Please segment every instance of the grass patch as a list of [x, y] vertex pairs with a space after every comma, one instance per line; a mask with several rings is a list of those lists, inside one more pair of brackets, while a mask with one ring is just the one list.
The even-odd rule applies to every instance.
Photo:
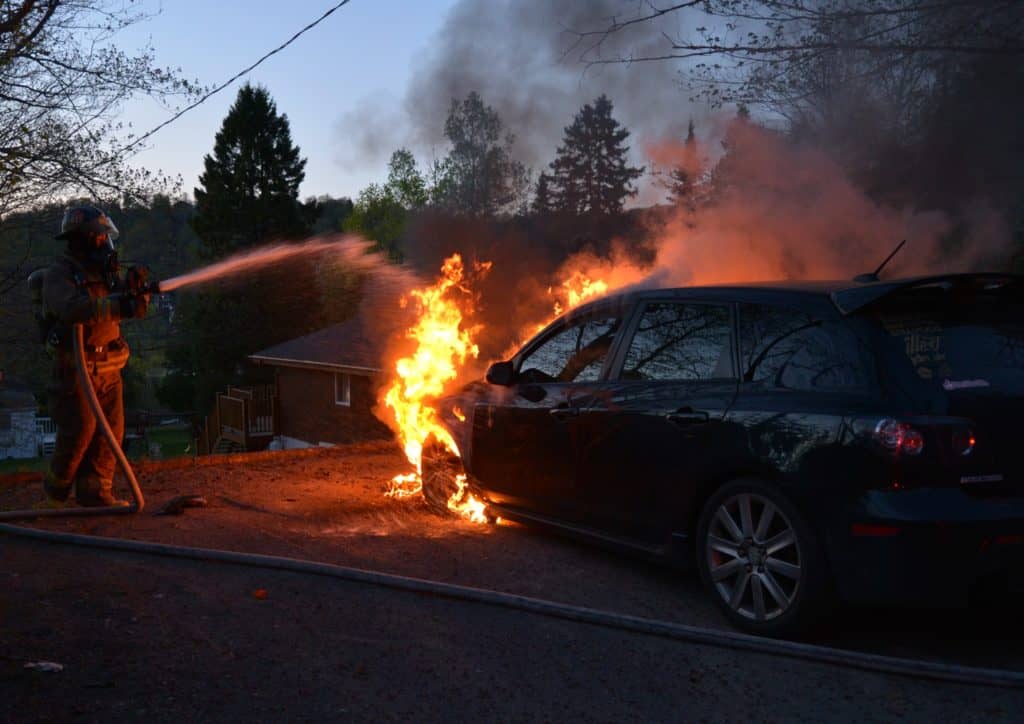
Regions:
[[[125, 451], [129, 459], [136, 460], [154, 458], [165, 459], [193, 455], [193, 447], [192, 430], [191, 426], [163, 426], [147, 428], [145, 438], [130, 437], [126, 442]], [[49, 456], [25, 459], [8, 459], [0, 460], [0, 475], [33, 472], [45, 472], [49, 465]], [[154, 454], [153, 446], [159, 446], [159, 454]]]
[[[194, 443], [191, 426], [163, 426], [147, 428], [145, 439], [133, 439], [130, 448], [129, 456], [133, 458], [156, 458], [165, 459], [186, 456], [192, 456]], [[156, 445], [160, 451], [156, 454], [150, 454], [155, 452]]]

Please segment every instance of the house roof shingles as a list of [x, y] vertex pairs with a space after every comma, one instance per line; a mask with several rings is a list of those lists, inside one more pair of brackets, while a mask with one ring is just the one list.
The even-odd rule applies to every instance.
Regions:
[[278, 344], [251, 355], [249, 359], [259, 364], [346, 372], [369, 375], [380, 372], [386, 336], [376, 325], [372, 325], [367, 316], [361, 314], [351, 319], [295, 339]]

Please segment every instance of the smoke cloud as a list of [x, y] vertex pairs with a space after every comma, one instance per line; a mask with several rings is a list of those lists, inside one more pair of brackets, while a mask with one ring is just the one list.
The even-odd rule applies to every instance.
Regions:
[[[728, 131], [732, 152], [713, 172], [719, 178], [704, 185], [706, 197], [694, 206], [683, 204], [646, 210], [643, 223], [654, 263], [634, 263], [636, 249], [620, 243], [606, 256], [583, 254], [571, 257], [555, 275], [560, 281], [578, 273], [607, 281], [612, 289], [631, 285], [674, 286], [807, 279], [850, 280], [859, 273], [874, 271], [903, 239], [908, 245], [888, 263], [882, 277], [959, 272], [1005, 266], [1008, 232], [998, 215], [981, 205], [972, 210], [967, 241], [953, 235], [953, 222], [944, 213], [899, 209], [874, 202], [850, 180], [841, 167], [820, 148], [793, 144], [777, 134], [747, 122], [735, 121]], [[663, 143], [648, 150], [664, 163], [683, 167], [698, 175], [704, 171], [697, 161], [707, 154], [679, 143]]]
[[[707, 115], [704, 108], [690, 104], [679, 82], [679, 63], [652, 63], [639, 68], [615, 65], [586, 67], [578, 61], [585, 46], [578, 45], [573, 31], [598, 27], [636, 6], [617, 0], [462, 0], [454, 5], [437, 37], [433, 39], [411, 81], [399, 110], [389, 103], [350, 114], [339, 122], [339, 134], [354, 140], [362, 138], [373, 128], [369, 144], [345, 143], [367, 160], [383, 165], [391, 151], [404, 144], [414, 149], [421, 160], [440, 155], [444, 144], [443, 128], [451, 102], [475, 91], [498, 112], [507, 129], [515, 135], [514, 156], [539, 173], [552, 160], [563, 133], [580, 107], [604, 93], [614, 102], [614, 116], [631, 130], [635, 161], [641, 161], [638, 138], [683, 136], [691, 116], [700, 126]], [[660, 23], [647, 23], [616, 36], [606, 50], [609, 54], [625, 47], [647, 52], [663, 44], [662, 31], [676, 32], [677, 19]]]

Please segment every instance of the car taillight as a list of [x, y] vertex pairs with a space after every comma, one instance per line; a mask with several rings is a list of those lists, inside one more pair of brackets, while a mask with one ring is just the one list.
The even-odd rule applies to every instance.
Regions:
[[885, 418], [878, 421], [874, 429], [874, 439], [884, 447], [890, 450], [912, 456], [918, 455], [924, 450], [925, 441], [922, 432], [908, 423], [898, 421], [891, 418]]

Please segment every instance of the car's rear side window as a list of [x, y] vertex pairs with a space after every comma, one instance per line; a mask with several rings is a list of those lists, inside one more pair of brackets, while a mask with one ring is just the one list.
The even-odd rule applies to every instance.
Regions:
[[867, 348], [844, 320], [819, 320], [810, 315], [786, 308], [753, 304], [740, 304], [739, 309], [741, 380], [745, 382], [757, 382], [773, 387], [792, 390], [867, 393], [873, 388], [873, 362]]
[[733, 377], [730, 308], [720, 305], [666, 302], [662, 303], [648, 303], [643, 310], [639, 324], [628, 349], [620, 378], [628, 380], [702, 380]]

